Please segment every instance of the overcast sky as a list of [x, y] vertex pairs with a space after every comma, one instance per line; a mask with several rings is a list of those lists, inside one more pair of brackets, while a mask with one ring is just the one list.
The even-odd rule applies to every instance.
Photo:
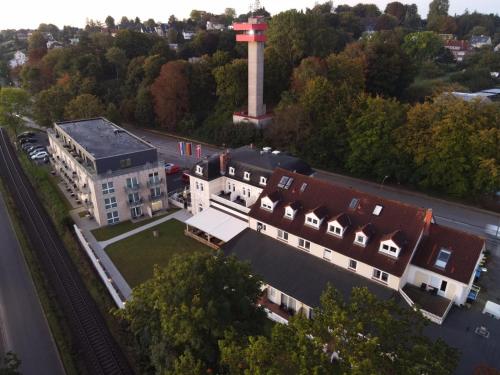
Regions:
[[[174, 14], [179, 18], [186, 18], [192, 9], [201, 9], [216, 13], [222, 13], [226, 7], [235, 8], [238, 14], [248, 12], [249, 5], [255, 1], [227, 0], [186, 0], [154, 1], [108, 0], [75, 0], [71, 1], [55, 0], [5, 0], [0, 13], [0, 29], [15, 28], [35, 28], [41, 23], [52, 23], [58, 26], [69, 25], [83, 27], [87, 17], [103, 21], [108, 14], [113, 16], [117, 21], [124, 15], [131, 17], [139, 16], [143, 20], [150, 18], [161, 21], [167, 21], [170, 14]], [[450, 14], [461, 14], [466, 9], [486, 13], [500, 13], [500, 0], [450, 0]], [[261, 4], [273, 14], [287, 9], [294, 8], [300, 9], [313, 6], [318, 1], [310, 0], [261, 0]], [[360, 2], [365, 3], [376, 3], [382, 11], [390, 0], [374, 0], [370, 1], [356, 0], [334, 0], [334, 5], [345, 4], [354, 5]], [[409, 1], [399, 0], [405, 3], [417, 3], [421, 17], [425, 18], [430, 0], [417, 0]]]

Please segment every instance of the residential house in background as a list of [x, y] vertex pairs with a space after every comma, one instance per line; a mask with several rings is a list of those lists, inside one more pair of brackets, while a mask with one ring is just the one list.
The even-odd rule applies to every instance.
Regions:
[[460, 62], [462, 62], [467, 55], [471, 52], [471, 49], [469, 44], [467, 41], [463, 40], [447, 39], [444, 43], [444, 47], [449, 50], [450, 50], [454, 57], [455, 61]]
[[196, 32], [190, 31], [183, 31], [182, 33], [184, 40], [190, 40], [194, 37], [195, 33]]
[[471, 37], [470, 41], [470, 45], [474, 48], [481, 48], [485, 46], [491, 46], [492, 44], [492, 40], [490, 36], [484, 35], [475, 35]]
[[18, 50], [14, 53], [14, 57], [9, 61], [9, 65], [11, 69], [13, 69], [19, 66], [21, 66], [25, 64], [28, 60], [28, 58], [24, 52]]
[[163, 163], [159, 161], [157, 149], [124, 129], [103, 118], [88, 119], [55, 123], [54, 128], [48, 130], [48, 134], [53, 166], [56, 171], [68, 184], [99, 225], [103, 226], [143, 216], [152, 216], [156, 213], [168, 208], [166, 178]]
[[221, 23], [219, 23], [215, 21], [207, 21], [206, 24], [206, 30], [211, 31], [220, 31], [225, 29], [225, 25]]

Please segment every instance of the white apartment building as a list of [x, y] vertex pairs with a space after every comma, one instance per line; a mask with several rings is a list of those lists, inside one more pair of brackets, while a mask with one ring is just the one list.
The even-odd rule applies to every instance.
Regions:
[[66, 181], [100, 226], [110, 225], [118, 222], [152, 215], [168, 208], [166, 180], [164, 165], [158, 159], [157, 149], [124, 129], [103, 118], [92, 118], [83, 120], [54, 123], [54, 129], [49, 129], [48, 134], [53, 165], [57, 173]]

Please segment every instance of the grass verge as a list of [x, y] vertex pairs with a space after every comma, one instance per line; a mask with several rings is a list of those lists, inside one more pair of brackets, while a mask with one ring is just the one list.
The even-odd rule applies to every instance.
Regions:
[[144, 220], [133, 222], [129, 220], [112, 225], [107, 226], [100, 228], [95, 229], [91, 231], [97, 241], [103, 241], [108, 240], [122, 234], [134, 229], [155, 221], [168, 214], [170, 214], [176, 211], [176, 209], [169, 209], [168, 211], [160, 215], [155, 216]]
[[37, 193], [49, 215], [50, 215], [58, 233], [64, 244], [72, 260], [76, 266], [87, 289], [95, 301], [103, 316], [111, 332], [127, 357], [133, 369], [137, 369], [136, 365], [137, 361], [134, 352], [132, 337], [120, 324], [112, 313], [115, 308], [113, 301], [109, 295], [107, 290], [98, 277], [86, 255], [80, 248], [72, 230], [72, 221], [69, 215], [68, 210], [69, 204], [57, 185], [57, 178], [51, 175], [47, 168], [36, 165], [29, 161], [24, 154], [19, 153], [18, 155], [22, 166], [31, 182], [36, 188]]
[[[176, 220], [169, 220], [159, 225], [112, 244], [104, 249], [132, 288], [152, 277], [154, 264], [165, 267], [173, 255], [182, 253], [186, 254], [199, 251], [212, 251], [210, 248], [184, 235], [184, 224]], [[153, 237], [153, 230], [158, 230], [158, 237]]]

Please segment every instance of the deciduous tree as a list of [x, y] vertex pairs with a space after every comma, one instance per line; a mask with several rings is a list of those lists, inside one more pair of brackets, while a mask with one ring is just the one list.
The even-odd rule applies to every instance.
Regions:
[[171, 370], [175, 374], [180, 374], [181, 369], [189, 369], [189, 373], [199, 374], [202, 368], [216, 370], [218, 365], [220, 354], [217, 342], [224, 337], [227, 331], [234, 331], [243, 337], [262, 333], [262, 326], [266, 318], [264, 312], [254, 304], [260, 293], [260, 280], [256, 277], [252, 277], [249, 265], [238, 262], [235, 258], [206, 252], [174, 257], [163, 271], [155, 268], [153, 278], [134, 289], [132, 299], [127, 303], [126, 308], [118, 313], [129, 325], [131, 331], [136, 339], [138, 351], [150, 360], [156, 374], [163, 374]]
[[169, 62], [162, 67], [159, 75], [151, 86], [151, 91], [153, 98], [155, 112], [159, 122], [160, 126], [171, 129], [174, 129], [179, 122], [189, 110], [189, 87], [188, 74], [189, 64], [184, 61], [178, 60]]
[[83, 94], [78, 96], [73, 99], [66, 105], [65, 110], [65, 118], [69, 120], [83, 119], [101, 116], [105, 114], [105, 109], [98, 97], [90, 94]]
[[24, 122], [21, 116], [28, 113], [30, 105], [30, 96], [25, 90], [18, 88], [4, 87], [0, 87], [0, 123], [7, 126], [16, 134], [19, 126]]

